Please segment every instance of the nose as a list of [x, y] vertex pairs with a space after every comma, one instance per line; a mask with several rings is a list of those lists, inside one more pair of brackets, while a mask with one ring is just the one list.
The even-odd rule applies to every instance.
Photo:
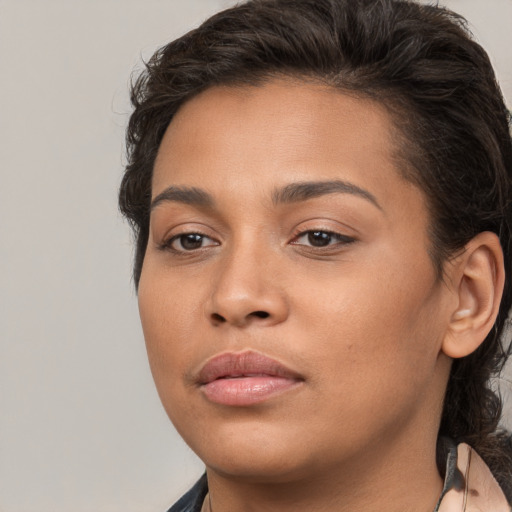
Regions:
[[212, 284], [212, 293], [206, 309], [210, 321], [214, 326], [230, 325], [242, 328], [251, 325], [271, 326], [285, 321], [289, 313], [289, 303], [280, 277], [279, 266], [261, 254], [257, 254], [247, 251], [234, 251], [219, 262]]

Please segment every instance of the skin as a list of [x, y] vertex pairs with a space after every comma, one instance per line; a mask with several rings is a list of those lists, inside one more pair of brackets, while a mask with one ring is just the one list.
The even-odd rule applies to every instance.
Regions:
[[[277, 80], [258, 87], [213, 87], [183, 105], [164, 135], [155, 166], [152, 186], [155, 203], [151, 212], [150, 235], [139, 287], [139, 307], [151, 368], [163, 405], [179, 433], [206, 464], [213, 512], [243, 511], [433, 511], [443, 484], [435, 466], [435, 447], [443, 397], [451, 363], [446, 348], [463, 353], [452, 325], [457, 311], [471, 311], [456, 322], [468, 322], [477, 301], [463, 271], [468, 259], [482, 244], [452, 263], [443, 281], [438, 280], [428, 252], [429, 217], [423, 192], [402, 178], [396, 163], [392, 121], [382, 106], [319, 85]], [[195, 379], [203, 364], [215, 355], [248, 349], [273, 357], [302, 376], [301, 385], [251, 407], [231, 407], [209, 402]], [[277, 201], [276, 191], [296, 183], [338, 181], [351, 187], [296, 201]], [[164, 197], [168, 187], [201, 189], [201, 202], [189, 194]], [[309, 231], [327, 232], [328, 247], [312, 247]], [[200, 233], [198, 248], [183, 247], [185, 233]]]

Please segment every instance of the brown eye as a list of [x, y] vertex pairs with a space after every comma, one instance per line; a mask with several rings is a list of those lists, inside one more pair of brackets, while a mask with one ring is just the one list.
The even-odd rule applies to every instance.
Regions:
[[187, 233], [179, 235], [172, 238], [169, 243], [168, 246], [175, 251], [181, 252], [184, 251], [192, 251], [200, 249], [205, 247], [215, 245], [219, 245], [215, 241], [208, 237], [199, 233]]
[[310, 245], [316, 247], [322, 247], [326, 246], [330, 244], [333, 236], [329, 233], [322, 231], [311, 231], [307, 234], [307, 238]]
[[198, 234], [188, 234], [184, 235], [181, 235], [178, 239], [182, 249], [188, 250], [192, 250], [197, 249], [201, 247], [203, 242], [203, 236]]
[[321, 230], [309, 230], [298, 235], [291, 243], [295, 245], [302, 245], [310, 247], [320, 248], [329, 246], [344, 245], [354, 242], [354, 238], [332, 232]]

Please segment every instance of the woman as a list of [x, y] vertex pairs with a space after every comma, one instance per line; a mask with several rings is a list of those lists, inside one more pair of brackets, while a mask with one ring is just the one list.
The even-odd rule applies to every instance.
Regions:
[[213, 16], [200, 27], [157, 51], [133, 88], [134, 111], [128, 129], [129, 161], [120, 191], [120, 207], [135, 229], [137, 247], [134, 270], [142, 323], [152, 370], [163, 405], [179, 433], [206, 464], [206, 475], [170, 511], [434, 511], [509, 511], [512, 498], [512, 453], [510, 437], [498, 428], [502, 404], [488, 382], [504, 365], [508, 342], [502, 335], [511, 302], [512, 147], [506, 110], [486, 53], [467, 35], [462, 18], [441, 8], [394, 0], [253, 0]]

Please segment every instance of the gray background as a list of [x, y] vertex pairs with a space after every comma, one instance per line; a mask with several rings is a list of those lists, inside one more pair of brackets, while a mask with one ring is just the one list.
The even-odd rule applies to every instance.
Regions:
[[[162, 512], [201, 474], [201, 464], [182, 443], [165, 416], [153, 387], [146, 357], [130, 275], [132, 250], [129, 231], [116, 209], [116, 193], [123, 167], [123, 137], [129, 111], [127, 85], [132, 69], [160, 45], [186, 31], [217, 10], [235, 2], [228, 0], [0, 0], [0, 258], [0, 512], [138, 512], [144, 510]], [[510, 56], [512, 15], [512, 0], [452, 0], [445, 3], [468, 17], [477, 37], [492, 56], [508, 102], [512, 106], [512, 60]]]

